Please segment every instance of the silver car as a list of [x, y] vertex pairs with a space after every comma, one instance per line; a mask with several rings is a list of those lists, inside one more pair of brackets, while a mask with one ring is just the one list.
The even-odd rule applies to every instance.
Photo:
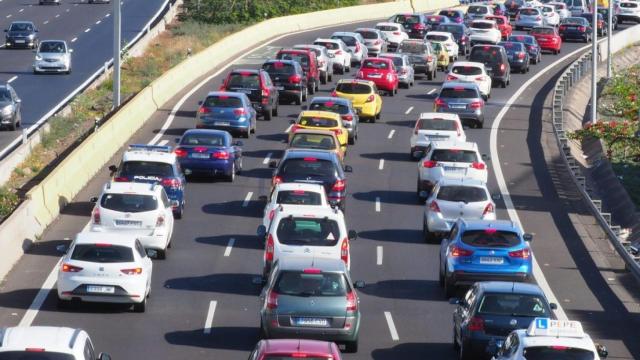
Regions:
[[307, 49], [315, 52], [319, 67], [321, 84], [325, 84], [331, 81], [334, 73], [332, 60], [334, 57], [334, 55], [329, 53], [325, 47], [318, 45], [300, 44], [295, 46], [292, 48], [299, 49]]
[[368, 48], [366, 47], [364, 38], [358, 33], [354, 32], [334, 32], [331, 36], [332, 39], [339, 39], [343, 41], [347, 46], [352, 56], [351, 62], [359, 65], [368, 55]]
[[35, 60], [33, 66], [33, 73], [45, 73], [47, 72], [71, 74], [71, 53], [74, 51], [68, 47], [66, 42], [62, 40], [43, 40], [36, 51]]
[[0, 85], [0, 126], [8, 128], [10, 130], [14, 130], [21, 124], [21, 99], [17, 95], [14, 89], [8, 84], [4, 85]]
[[534, 8], [531, 7], [527, 8], [521, 8], [519, 11], [515, 21], [515, 30], [521, 30], [524, 28], [530, 28], [544, 26], [546, 23], [543, 16], [542, 11], [538, 8]]
[[359, 28], [354, 31], [360, 34], [364, 38], [365, 44], [371, 56], [375, 56], [379, 54], [383, 53], [387, 51], [387, 43], [385, 35], [379, 30], [374, 28]]
[[437, 235], [447, 233], [451, 230], [451, 226], [460, 218], [468, 220], [496, 220], [495, 207], [495, 203], [493, 202], [485, 183], [477, 179], [451, 178], [443, 178], [436, 185], [425, 203], [425, 208], [423, 220], [423, 235], [426, 242], [431, 242], [437, 240]]
[[396, 68], [397, 74], [398, 72], [399, 83], [408, 88], [414, 85], [415, 79], [415, 72], [414, 68], [409, 59], [408, 55], [400, 53], [380, 53], [378, 57], [388, 58], [392, 60]]

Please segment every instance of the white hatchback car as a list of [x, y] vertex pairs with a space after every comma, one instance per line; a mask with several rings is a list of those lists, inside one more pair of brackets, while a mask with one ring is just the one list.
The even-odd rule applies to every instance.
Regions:
[[475, 62], [460, 61], [453, 64], [449, 73], [446, 78], [445, 82], [451, 81], [458, 82], [471, 82], [477, 84], [485, 101], [490, 97], [492, 85], [492, 78], [487, 74], [485, 66], [483, 63]]
[[332, 39], [339, 39], [343, 41], [347, 46], [351, 53], [352, 57], [352, 62], [359, 64], [368, 56], [369, 52], [364, 39], [361, 34], [354, 32], [334, 32], [331, 36]]
[[265, 241], [263, 276], [266, 279], [276, 261], [282, 257], [288, 256], [297, 257], [312, 257], [342, 259], [349, 269], [351, 263], [350, 258], [350, 243], [357, 238], [357, 234], [354, 230], [347, 231], [344, 214], [336, 208], [323, 208], [316, 206], [284, 206], [277, 207], [276, 213], [268, 228], [263, 225], [258, 226], [257, 236]]
[[314, 41], [314, 45], [322, 46], [326, 48], [332, 62], [331, 63], [334, 68], [334, 70], [338, 70], [338, 73], [343, 74], [346, 72], [350, 72], [351, 67], [352, 57], [350, 52], [346, 44], [342, 40], [338, 39], [323, 39], [319, 38]]
[[409, 35], [405, 31], [402, 25], [397, 23], [389, 22], [380, 22], [375, 25], [375, 28], [381, 31], [385, 35], [387, 42], [387, 51], [392, 52], [396, 52], [403, 40], [409, 40]]
[[496, 44], [501, 41], [502, 35], [496, 24], [495, 20], [474, 20], [470, 25], [469, 29], [471, 33], [470, 38], [471, 47], [475, 44]]
[[77, 301], [133, 304], [134, 312], [145, 312], [147, 298], [151, 290], [152, 262], [146, 253], [142, 245], [135, 235], [128, 234], [83, 232], [78, 234], [61, 261], [61, 265], [58, 271], [57, 284], [58, 303], [60, 307], [67, 307], [73, 299]]
[[71, 65], [71, 53], [74, 51], [68, 47], [67, 43], [63, 40], [41, 40], [36, 51], [35, 60], [33, 64], [33, 71], [35, 74], [44, 73], [63, 73], [70, 74], [72, 70]]
[[101, 353], [96, 356], [95, 348], [87, 332], [81, 329], [76, 329], [65, 327], [41, 326], [19, 326], [15, 327], [0, 328], [0, 359], [53, 359], [76, 360], [111, 360], [111, 357], [105, 353]]
[[566, 18], [571, 17], [571, 13], [568, 8], [566, 3], [561, 2], [550, 2], [546, 4], [554, 7], [556, 13], [558, 13], [560, 21]]
[[91, 198], [92, 202], [96, 203], [92, 211], [91, 220], [91, 232], [114, 232], [135, 235], [146, 249], [151, 249], [161, 259], [165, 259], [167, 250], [170, 245], [174, 223], [174, 219], [171, 204], [162, 186], [157, 184], [151, 184], [124, 182], [109, 182], [104, 186], [103, 191], [99, 198]]
[[410, 139], [410, 153], [411, 159], [416, 159], [418, 154], [425, 151], [430, 143], [434, 141], [451, 141], [466, 142], [466, 135], [459, 117], [457, 114], [440, 112], [437, 113], [431, 112], [429, 113], [421, 113], [415, 124], [413, 132]]
[[417, 193], [420, 203], [424, 203], [428, 195], [436, 184], [443, 178], [456, 178], [475, 179], [486, 183], [488, 178], [488, 171], [485, 161], [488, 157], [479, 153], [477, 144], [474, 142], [447, 142], [431, 142], [425, 151], [425, 155], [419, 163], [418, 170]]
[[426, 34], [425, 39], [432, 42], [437, 42], [442, 44], [446, 49], [448, 54], [450, 54], [450, 61], [456, 61], [458, 58], [459, 46], [454, 37], [451, 33], [447, 32], [437, 31], [431, 31]]
[[495, 205], [485, 183], [479, 180], [471, 179], [443, 178], [436, 185], [426, 201], [423, 222], [423, 235], [426, 242], [432, 242], [437, 240], [437, 235], [442, 235], [448, 233], [451, 229], [452, 225], [460, 218], [472, 220], [496, 220]]
[[328, 201], [324, 187], [319, 184], [295, 183], [278, 183], [273, 188], [269, 196], [262, 196], [261, 199], [266, 202], [263, 215], [263, 224], [267, 229], [271, 221], [274, 217], [279, 207], [286, 205], [287, 209], [297, 206], [317, 206], [323, 208], [329, 208], [331, 207]]
[[560, 22], [560, 15], [555, 11], [555, 7], [552, 5], [547, 5], [540, 8], [544, 17], [545, 21], [546, 24], [552, 26], [558, 26]]

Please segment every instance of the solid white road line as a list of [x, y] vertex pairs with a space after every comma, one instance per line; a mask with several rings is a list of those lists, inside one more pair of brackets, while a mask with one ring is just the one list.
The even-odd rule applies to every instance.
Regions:
[[383, 170], [384, 166], [384, 159], [380, 159], [379, 166], [379, 170]]
[[[490, 150], [492, 159], [492, 163], [497, 182], [509, 216], [511, 220], [522, 224], [519, 217], [512, 200], [502, 171], [497, 144], [497, 138], [498, 132], [502, 119], [514, 103], [529, 86], [543, 75], [567, 59], [590, 47], [592, 45], [587, 45], [576, 50], [568, 54], [557, 60], [527, 80], [508, 100], [505, 105], [498, 114], [492, 124], [490, 135]], [[561, 306], [550, 287], [535, 257], [536, 256], [532, 256], [533, 262], [533, 274], [538, 284], [543, 290], [550, 302], [554, 302], [559, 306], [555, 312], [558, 318], [565, 321], [567, 317]]]
[[210, 302], [205, 322], [205, 325], [203, 331], [204, 334], [210, 334], [212, 330], [212, 325], [215, 312], [217, 304], [217, 301], [210, 301]]
[[435, 88], [433, 89], [432, 89], [426, 94], [430, 95], [432, 94], [437, 90]]
[[380, 197], [376, 197], [375, 202], [375, 210], [376, 212], [380, 212], [381, 210], [381, 206]]
[[227, 246], [225, 250], [224, 255], [225, 257], [229, 257], [232, 250], [233, 246], [235, 242], [235, 240], [234, 238], [230, 238]]
[[391, 130], [388, 135], [388, 139], [391, 139], [395, 133], [395, 130]]
[[376, 260], [377, 265], [382, 265], [383, 257], [383, 247], [381, 246], [377, 246], [377, 257], [376, 255], [377, 260], [377, 262]]
[[412, 106], [410, 107], [406, 110], [405, 115], [407, 115], [415, 108]]
[[84, 30], [85, 33], [89, 33], [87, 32], [91, 31], [91, 28], [88, 28]]
[[271, 158], [271, 156], [274, 154], [270, 152], [269, 152], [264, 159], [262, 163], [265, 165], [266, 165], [270, 162]]
[[60, 17], [60, 14], [56, 14], [58, 15], [55, 15], [55, 19], [56, 18]]
[[399, 341], [399, 337], [392, 317], [390, 312], [386, 311], [384, 313], [387, 323], [390, 333], [391, 337], [393, 341]]
[[23, 316], [18, 326], [30, 326], [33, 322], [39, 311], [39, 310], [46, 299], [49, 293], [53, 288], [56, 282], [57, 278], [57, 270], [61, 264], [62, 258], [60, 258], [50, 273], [41, 287], [33, 301]]
[[76, 41], [77, 41], [77, 37], [74, 37], [71, 41], [72, 43]]
[[18, 77], [19, 76], [14, 76], [8, 80], [7, 83], [11, 83], [17, 79]]
[[253, 192], [248, 192], [242, 204], [242, 207], [247, 207], [252, 196], [253, 196]]
[[159, 141], [157, 145], [160, 146], [166, 146], [164, 145], [168, 144], [169, 140], [165, 139], [161, 140], [160, 143]]
[[107, 13], [105, 16], [105, 18], [108, 18], [110, 15], [110, 13]]

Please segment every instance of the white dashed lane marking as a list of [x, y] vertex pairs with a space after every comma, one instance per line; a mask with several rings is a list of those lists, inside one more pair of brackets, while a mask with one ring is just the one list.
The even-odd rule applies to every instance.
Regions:
[[388, 139], [391, 139], [395, 133], [395, 130], [391, 130], [388, 135]]
[[49, 23], [49, 20], [47, 20], [43, 22], [43, 25], [45, 25]]
[[84, 30], [85, 33], [89, 32], [91, 29], [92, 28], [88, 28]]
[[270, 161], [273, 154], [274, 153], [269, 152], [264, 159], [262, 163], [265, 165], [267, 165]]
[[234, 238], [230, 238], [227, 246], [225, 250], [224, 255], [225, 257], [229, 257], [231, 253], [233, 246], [235, 242], [235, 240]]
[[12, 15], [10, 14], [5, 17], [7, 18], [11, 18]]
[[407, 115], [415, 108], [412, 106], [410, 107], [406, 110], [405, 115]]
[[165, 139], [163, 140], [162, 140], [156, 145], [161, 146], [166, 146], [164, 145], [168, 144], [169, 140]]
[[426, 94], [430, 95], [432, 94], [437, 90], [435, 88], [433, 89], [432, 89]]
[[381, 210], [381, 206], [380, 197], [376, 197], [375, 204], [375, 210], [376, 212], [380, 212]]
[[380, 159], [379, 164], [379, 170], [383, 170], [384, 166], [384, 159]]
[[391, 337], [393, 341], [399, 341], [399, 336], [396, 329], [393, 319], [390, 312], [386, 311], [384, 313], [387, 323], [390, 333]]
[[381, 246], [377, 246], [377, 254], [376, 258], [377, 258], [376, 264], [378, 265], [382, 265], [383, 257], [383, 247]]
[[71, 41], [72, 43], [76, 41], [77, 39], [77, 37], [74, 37]]
[[22, 8], [17, 12], [22, 13], [24, 10], [24, 8]]
[[94, 23], [97, 25], [99, 25], [101, 22], [101, 20], [99, 20]]
[[18, 77], [19, 76], [14, 76], [8, 80], [7, 83], [11, 83], [17, 79]]
[[212, 325], [215, 312], [217, 304], [217, 301], [210, 301], [204, 328], [203, 331], [204, 334], [211, 334], [212, 329]]
[[247, 207], [252, 196], [253, 196], [253, 192], [248, 192], [246, 197], [245, 198], [243, 202], [242, 207]]

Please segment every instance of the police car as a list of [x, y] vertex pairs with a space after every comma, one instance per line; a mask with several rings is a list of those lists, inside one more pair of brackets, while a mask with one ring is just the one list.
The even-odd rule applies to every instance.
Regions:
[[582, 359], [597, 360], [606, 358], [608, 353], [605, 347], [594, 343], [589, 335], [585, 333], [579, 321], [557, 320], [546, 318], [535, 318], [527, 329], [516, 330], [511, 332], [492, 359], [497, 360], [518, 360], [525, 359], [529, 360], [544, 359], [564, 360], [569, 359]]
[[111, 357], [105, 353], [101, 353], [96, 356], [93, 344], [88, 334], [84, 330], [61, 327], [40, 326], [26, 327], [18, 327], [0, 328], [0, 359], [52, 359], [75, 360], [111, 360]]
[[160, 146], [137, 144], [131, 144], [123, 155], [122, 163], [118, 166], [114, 165], [109, 166], [114, 182], [129, 182], [160, 183], [164, 188], [171, 202], [171, 206], [176, 219], [180, 219], [183, 213], [185, 204], [185, 199], [184, 195], [186, 180], [180, 168], [176, 155], [170, 146]]

